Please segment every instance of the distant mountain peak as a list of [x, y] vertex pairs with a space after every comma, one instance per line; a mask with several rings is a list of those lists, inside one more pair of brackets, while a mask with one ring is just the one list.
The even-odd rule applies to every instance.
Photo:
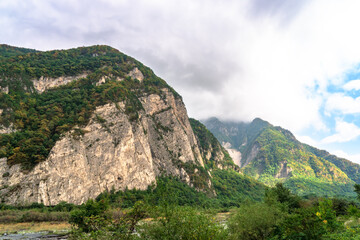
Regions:
[[242, 122], [235, 123], [233, 122], [220, 121], [216, 124], [212, 124], [205, 120], [205, 126], [218, 138], [220, 142], [228, 143], [236, 150], [241, 152], [241, 166], [243, 172], [272, 187], [277, 182], [283, 182], [293, 191], [299, 194], [309, 194], [313, 193], [323, 195], [353, 195], [352, 183], [360, 183], [360, 173], [353, 169], [360, 170], [360, 166], [356, 164], [350, 164], [348, 160], [341, 159], [329, 154], [325, 151], [319, 150], [298, 141], [290, 131], [271, 124], [259, 118], [255, 118], [250, 124]]

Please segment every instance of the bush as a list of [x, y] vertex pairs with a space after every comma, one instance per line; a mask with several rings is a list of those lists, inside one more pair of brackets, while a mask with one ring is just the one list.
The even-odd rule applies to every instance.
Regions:
[[344, 215], [348, 214], [347, 213], [347, 209], [349, 208], [350, 204], [350, 202], [344, 199], [337, 198], [333, 198], [332, 200], [333, 204], [333, 208], [335, 211], [337, 216]]
[[350, 205], [347, 209], [347, 214], [350, 216], [357, 217], [355, 218], [360, 218], [360, 209], [357, 207], [353, 205]]
[[278, 231], [279, 225], [283, 220], [285, 216], [283, 212], [277, 206], [273, 205], [269, 205], [262, 203], [257, 203], [250, 205], [244, 205], [239, 208], [229, 219], [228, 224], [231, 239], [255, 240], [262, 239], [267, 239], [272, 236]]
[[288, 189], [281, 183], [277, 183], [274, 188], [268, 189], [266, 190], [265, 195], [265, 202], [270, 205], [273, 204], [278, 204], [278, 203], [282, 204], [282, 207], [287, 209], [290, 212], [294, 211], [294, 209], [296, 209], [300, 208], [300, 204], [301, 200], [297, 195], [291, 193], [289, 189]]
[[135, 228], [140, 220], [146, 216], [147, 208], [145, 204], [140, 201], [135, 203], [134, 207], [129, 211], [122, 211], [121, 209], [117, 209], [117, 211], [108, 212], [102, 211], [97, 211], [99, 202], [88, 201], [80, 211], [74, 211], [72, 214], [72, 222], [77, 222], [78, 230], [73, 231], [71, 235], [72, 239], [125, 239], [129, 240], [138, 237], [132, 233], [134, 233]]
[[138, 228], [141, 239], [155, 240], [184, 239], [196, 239], [200, 240], [217, 239], [221, 240], [226, 239], [228, 235], [223, 226], [215, 222], [215, 218], [203, 212], [199, 212], [192, 208], [186, 207], [165, 206], [162, 210], [162, 214], [157, 219], [149, 223], [145, 223]]
[[360, 240], [360, 227], [356, 226], [358, 227], [350, 228], [346, 228], [346, 230], [344, 231], [333, 233], [328, 234], [323, 236], [323, 239], [330, 240]]
[[61, 202], [54, 206], [52, 208], [53, 211], [64, 212], [69, 212], [73, 210], [76, 206], [74, 204], [68, 203], [64, 201]]
[[319, 206], [315, 207], [303, 208], [298, 209], [295, 213], [288, 216], [282, 224], [281, 228], [281, 232], [280, 236], [284, 239], [295, 240], [299, 239], [303, 239], [320, 240], [324, 234], [328, 234], [333, 233], [342, 227], [336, 219], [336, 214], [333, 208], [331, 200], [327, 199], [319, 202]]
[[89, 200], [79, 208], [71, 212], [70, 217], [69, 223], [77, 227], [80, 231], [87, 232], [95, 231], [100, 229], [108, 224], [109, 216], [105, 213], [109, 206], [105, 200], [101, 200], [97, 202], [93, 200]]
[[68, 221], [69, 219], [69, 213], [63, 212], [41, 212], [33, 210], [29, 210], [24, 212], [18, 221], [21, 222], [37, 222], [56, 221]]

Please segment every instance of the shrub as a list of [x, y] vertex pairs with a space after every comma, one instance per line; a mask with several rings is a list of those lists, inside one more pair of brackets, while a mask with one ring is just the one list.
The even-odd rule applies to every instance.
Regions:
[[28, 210], [30, 211], [24, 211], [22, 215], [18, 220], [20, 222], [36, 222], [55, 221], [68, 221], [69, 219], [69, 213], [63, 212], [41, 212], [33, 210]]
[[231, 239], [239, 239], [250, 240], [267, 239], [275, 234], [277, 230], [279, 225], [284, 218], [284, 214], [277, 206], [273, 205], [269, 205], [262, 203], [255, 203], [257, 204], [245, 205], [241, 206], [230, 218], [228, 222], [230, 234]]
[[333, 208], [335, 211], [337, 216], [344, 215], [348, 214], [347, 213], [347, 209], [349, 208], [350, 204], [350, 202], [344, 199], [337, 198], [333, 198], [332, 200], [333, 204]]
[[75, 205], [70, 203], [68, 203], [64, 201], [63, 201], [59, 203], [52, 208], [53, 211], [64, 212], [69, 212], [73, 210], [74, 208], [75, 210]]
[[268, 189], [266, 190], [265, 195], [265, 202], [270, 205], [272, 204], [279, 203], [283, 205], [283, 207], [287, 208], [289, 212], [291, 212], [295, 209], [300, 208], [300, 204], [301, 198], [296, 195], [291, 193], [289, 189], [288, 189], [281, 183], [277, 183], [274, 188]]
[[288, 216], [282, 224], [281, 228], [281, 232], [280, 236], [284, 239], [295, 240], [299, 239], [303, 239], [320, 240], [324, 234], [333, 233], [341, 227], [336, 218], [336, 214], [332, 207], [332, 201], [327, 199], [319, 202], [319, 206], [315, 207], [305, 208], [298, 209], [295, 213]]
[[102, 201], [96, 202], [89, 200], [81, 209], [73, 211], [71, 217], [71, 222], [79, 228], [71, 233], [71, 239], [125, 239], [129, 240], [137, 237], [133, 234], [136, 226], [140, 220], [146, 216], [147, 208], [145, 204], [140, 201], [135, 203], [134, 207], [129, 211], [122, 211], [120, 208], [115, 211], [109, 212], [101, 206]]
[[353, 205], [350, 205], [347, 210], [347, 212], [349, 216], [353, 216], [357, 218], [360, 218], [360, 212], [359, 208]]
[[215, 220], [212, 216], [188, 207], [180, 207], [166, 206], [162, 209], [162, 213], [157, 220], [148, 223], [144, 223], [139, 229], [140, 237], [143, 239], [153, 240], [184, 239], [196, 239], [200, 240], [217, 239], [221, 240], [226, 239], [228, 235], [223, 226], [215, 222]]
[[80, 231], [87, 232], [96, 231], [102, 227], [106, 226], [108, 219], [109, 221], [109, 217], [106, 213], [107, 208], [108, 210], [109, 205], [105, 200], [101, 200], [97, 202], [93, 200], [89, 200], [79, 208], [71, 212], [70, 217], [69, 223], [70, 223], [77, 227]]

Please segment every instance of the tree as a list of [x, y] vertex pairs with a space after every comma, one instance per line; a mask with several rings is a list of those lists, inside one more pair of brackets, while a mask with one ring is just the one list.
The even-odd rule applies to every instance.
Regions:
[[360, 184], [355, 184], [354, 186], [354, 190], [357, 195], [357, 197], [360, 201]]

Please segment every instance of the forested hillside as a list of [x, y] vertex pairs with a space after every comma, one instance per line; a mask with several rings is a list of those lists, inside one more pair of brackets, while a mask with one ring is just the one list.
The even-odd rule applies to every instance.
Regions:
[[7, 58], [13, 57], [19, 55], [24, 55], [24, 54], [37, 52], [36, 50], [32, 49], [23, 48], [15, 47], [4, 44], [0, 44], [0, 60]]
[[[138, 111], [143, 108], [138, 99], [141, 94], [160, 93], [160, 89], [168, 88], [177, 96], [176, 92], [169, 87], [163, 80], [155, 76], [151, 70], [132, 58], [121, 53], [117, 50], [107, 46], [94, 46], [72, 49], [64, 51], [58, 50], [46, 52], [35, 52], [31, 50], [12, 48], [7, 53], [0, 61], [0, 86], [7, 89], [8, 93], [0, 91], [0, 127], [12, 129], [6, 134], [0, 135], [0, 157], [6, 157], [10, 165], [21, 163], [24, 169], [30, 170], [37, 163], [45, 160], [51, 149], [62, 134], [77, 126], [84, 126], [97, 106], [112, 102], [126, 101], [126, 112], [134, 122], [138, 119]], [[33, 85], [34, 80], [42, 77], [54, 78], [64, 76], [75, 76], [83, 73], [87, 75], [78, 81], [51, 89], [39, 95]], [[138, 68], [144, 76], [143, 83], [126, 75], [134, 68]], [[107, 80], [104, 84], [96, 84], [105, 76]], [[74, 134], [83, 135], [82, 130], [75, 130]], [[19, 53], [27, 53], [23, 56]], [[105, 120], [99, 118], [100, 122]]]
[[354, 196], [353, 189], [353, 184], [359, 182], [359, 174], [357, 173], [358, 165], [347, 160], [338, 158], [325, 152], [301, 143], [287, 130], [273, 126], [267, 122], [260, 119], [256, 119], [250, 123], [222, 122], [217, 119], [213, 118], [203, 122], [212, 131], [219, 140], [224, 143], [228, 142], [235, 149], [241, 152], [241, 171], [246, 174], [269, 186], [273, 186], [278, 182], [282, 182], [294, 192], [301, 195], [308, 195], [314, 194], [324, 196]]

